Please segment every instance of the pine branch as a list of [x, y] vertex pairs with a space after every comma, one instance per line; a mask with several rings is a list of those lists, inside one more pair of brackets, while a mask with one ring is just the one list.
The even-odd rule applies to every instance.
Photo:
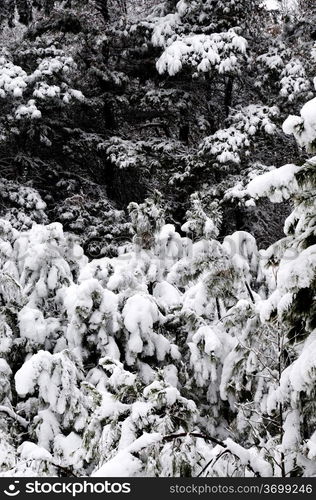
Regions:
[[0, 412], [8, 414], [11, 418], [15, 419], [22, 427], [27, 429], [29, 425], [29, 421], [18, 415], [10, 408], [6, 406], [2, 405], [0, 405]]
[[210, 441], [215, 444], [218, 445], [222, 446], [223, 448], [227, 448], [227, 446], [224, 442], [220, 441], [213, 437], [202, 434], [203, 433], [189, 432], [190, 433], [182, 432], [184, 433], [173, 434], [167, 435], [163, 437], [164, 442], [165, 441], [171, 441], [180, 438], [188, 436], [205, 439], [205, 440]]
[[252, 302], [253, 303], [255, 303], [254, 297], [250, 287], [247, 281], [245, 279], [245, 284], [249, 295]]

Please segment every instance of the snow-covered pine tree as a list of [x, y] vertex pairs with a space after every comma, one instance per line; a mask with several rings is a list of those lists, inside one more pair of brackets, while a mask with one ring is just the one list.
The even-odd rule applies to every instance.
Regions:
[[[0, 118], [1, 217], [0, 224], [0, 461], [4, 475], [132, 475], [161, 476], [233, 475], [285, 476], [315, 475], [314, 359], [315, 329], [315, 161], [298, 147], [315, 152], [315, 101], [311, 100], [298, 112], [302, 102], [311, 98], [315, 46], [310, 3], [301, 1], [299, 11], [268, 13], [261, 1], [154, 1], [121, 2], [92, 0], [64, 2], [6, 0], [0, 7], [1, 34], [7, 48], [0, 57], [0, 92], [3, 106]], [[294, 203], [294, 210], [285, 223], [285, 238], [279, 240], [277, 219], [284, 220], [284, 205], [272, 215], [271, 202]], [[266, 251], [259, 251], [255, 237], [244, 230], [247, 223], [260, 238], [259, 244], [275, 242]], [[284, 124], [285, 137], [279, 126], [289, 112], [292, 116]], [[275, 169], [281, 161], [294, 163]], [[128, 207], [130, 223], [123, 210]]]

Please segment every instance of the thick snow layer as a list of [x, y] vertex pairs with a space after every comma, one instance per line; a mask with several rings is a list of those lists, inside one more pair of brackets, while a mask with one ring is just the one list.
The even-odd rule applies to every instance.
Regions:
[[316, 458], [316, 431], [315, 431], [310, 438], [307, 443], [308, 453], [308, 457], [311, 461], [312, 460]]
[[44, 319], [42, 312], [38, 309], [33, 309], [26, 306], [20, 312], [18, 316], [21, 336], [28, 339], [40, 344], [44, 343], [46, 338], [54, 331], [59, 327], [59, 322], [56, 318]]
[[104, 464], [101, 468], [94, 472], [91, 476], [94, 477], [130, 477], [139, 475], [141, 471], [142, 467], [142, 462], [134, 456], [129, 452], [124, 450], [116, 455], [115, 457]]
[[36, 430], [36, 435], [39, 446], [49, 450], [54, 440], [55, 436], [59, 435], [61, 432], [60, 426], [57, 418], [50, 409], [46, 409], [38, 411], [38, 419], [40, 424]]
[[303, 125], [303, 121], [301, 117], [293, 115], [290, 115], [285, 121], [283, 124], [282, 129], [283, 127], [283, 131], [286, 135], [290, 135], [293, 134], [296, 128]]
[[256, 307], [259, 314], [262, 322], [269, 321], [273, 312], [277, 309], [278, 305], [280, 302], [282, 297], [281, 293], [279, 289], [276, 289], [270, 296], [267, 300], [264, 300], [256, 304]]
[[215, 331], [209, 326], [200, 327], [194, 335], [192, 339], [194, 343], [198, 344], [203, 338], [204, 344], [205, 353], [211, 356], [212, 355], [220, 358], [222, 351], [222, 345], [220, 340]]
[[228, 448], [234, 455], [238, 457], [243, 465], [249, 465], [254, 472], [259, 474], [260, 477], [269, 477], [273, 476], [273, 470], [271, 464], [266, 460], [259, 455], [258, 451], [254, 448], [246, 449], [241, 446], [233, 441], [229, 437], [225, 442]]
[[231, 125], [227, 128], [221, 128], [212, 135], [204, 139], [200, 146], [201, 152], [214, 155], [219, 163], [224, 164], [229, 162], [239, 164], [241, 161], [241, 152], [245, 153], [250, 146], [254, 136], [260, 132], [267, 134], [272, 134], [276, 131], [276, 126], [273, 122], [273, 118], [279, 114], [279, 110], [276, 106], [271, 107], [267, 107], [251, 104], [232, 113], [227, 119]]
[[[58, 55], [39, 59], [38, 65], [33, 72], [29, 74], [19, 66], [15, 65], [6, 57], [0, 55], [0, 98], [13, 97], [13, 109], [16, 120], [24, 120], [26, 119], [37, 120], [41, 118], [42, 114], [39, 108], [41, 99], [58, 99], [66, 104], [73, 100], [83, 101], [84, 97], [81, 91], [70, 88], [64, 80], [61, 85], [51, 85], [51, 79], [55, 77], [59, 83], [62, 77], [71, 70], [75, 68], [74, 60], [70, 57], [64, 56], [61, 50]], [[23, 100], [25, 94], [32, 95], [33, 99]]]
[[284, 422], [283, 427], [283, 431], [282, 448], [285, 454], [289, 452], [296, 449], [301, 441], [300, 428], [300, 422], [301, 418], [300, 413], [297, 409], [289, 412]]
[[93, 278], [83, 280], [79, 285], [72, 285], [62, 291], [63, 300], [66, 308], [69, 321], [66, 336], [69, 346], [76, 348], [79, 353], [84, 337], [88, 331], [95, 332], [95, 336], [94, 341], [102, 351], [102, 355], [110, 355], [118, 359], [119, 357], [119, 351], [117, 346], [113, 337], [118, 328], [118, 297], [111, 291], [103, 288], [98, 280]]
[[11, 469], [15, 466], [16, 462], [16, 451], [14, 447], [9, 441], [8, 437], [4, 431], [0, 430], [0, 472], [0, 477], [4, 477], [10, 474], [6, 471]]
[[[231, 235], [225, 237], [223, 243], [223, 248], [230, 257], [234, 259], [235, 258], [234, 263], [235, 268], [239, 269], [247, 278], [250, 270], [256, 275], [258, 271], [259, 265], [259, 254], [256, 241], [254, 237], [249, 233], [245, 231], [237, 231]], [[235, 257], [238, 257], [239, 257], [238, 261]]]
[[310, 334], [299, 357], [287, 368], [283, 372], [281, 377], [280, 390], [284, 398], [288, 398], [293, 397], [293, 390], [298, 393], [304, 391], [308, 394], [313, 391], [316, 379], [316, 330]]
[[117, 390], [123, 387], [134, 386], [136, 382], [136, 375], [128, 371], [124, 370], [123, 364], [119, 362], [119, 361], [109, 357], [99, 359], [99, 364], [103, 369], [109, 377], [107, 383], [112, 389]]
[[306, 74], [304, 67], [299, 59], [294, 59], [285, 65], [283, 69], [282, 68], [280, 85], [281, 85], [280, 95], [286, 98], [290, 102], [294, 101], [297, 97], [307, 93], [310, 89], [311, 85], [310, 81]]
[[[28, 359], [15, 374], [15, 385], [17, 393], [22, 397], [31, 394], [38, 393], [39, 400], [43, 402], [46, 407], [42, 412], [46, 412], [41, 424], [37, 428], [37, 433], [43, 433], [45, 425], [52, 429], [57, 430], [58, 424], [55, 419], [63, 420], [65, 426], [72, 424], [75, 431], [82, 430], [86, 422], [87, 413], [83, 401], [83, 394], [78, 388], [80, 377], [80, 373], [75, 364], [70, 358], [67, 351], [59, 353], [53, 354], [47, 351], [39, 351]], [[42, 435], [46, 443], [49, 431], [46, 429]]]
[[12, 372], [12, 371], [6, 360], [4, 358], [0, 358], [0, 373], [1, 375], [5, 375], [10, 376]]
[[132, 334], [138, 334], [143, 332], [152, 331], [154, 323], [158, 321], [160, 317], [158, 309], [156, 305], [150, 298], [143, 295], [136, 294], [128, 299], [124, 307], [122, 315], [124, 320], [124, 324], [128, 331]]
[[52, 455], [44, 448], [39, 446], [32, 442], [28, 441], [24, 441], [22, 444], [18, 449], [18, 453], [19, 453], [22, 460], [42, 460], [51, 462], [53, 459]]
[[178, 12], [174, 14], [169, 14], [159, 20], [154, 29], [152, 37], [152, 42], [154, 46], [158, 46], [162, 47], [165, 46], [168, 38], [173, 35], [175, 27], [177, 26], [180, 20], [180, 16]]
[[277, 10], [277, 11], [281, 10], [281, 6], [279, 1], [277, 0], [264, 0], [263, 3], [264, 6], [265, 4], [266, 9], [270, 11]]
[[167, 311], [171, 309], [180, 305], [182, 301], [181, 294], [176, 287], [166, 281], [162, 281], [155, 286], [153, 291], [153, 295], [156, 299], [157, 303]]

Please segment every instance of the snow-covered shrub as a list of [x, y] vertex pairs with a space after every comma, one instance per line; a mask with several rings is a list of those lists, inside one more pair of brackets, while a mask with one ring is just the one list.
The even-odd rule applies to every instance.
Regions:
[[277, 116], [279, 112], [278, 108], [274, 106], [269, 108], [257, 105], [249, 105], [249, 106], [233, 113], [228, 117], [228, 121], [232, 124], [227, 128], [221, 129], [211, 136], [205, 138], [200, 145], [200, 154], [213, 155], [220, 164], [231, 163], [239, 164], [241, 161], [241, 153], [247, 154], [254, 137], [260, 133], [271, 134], [275, 133], [276, 127], [272, 119]]

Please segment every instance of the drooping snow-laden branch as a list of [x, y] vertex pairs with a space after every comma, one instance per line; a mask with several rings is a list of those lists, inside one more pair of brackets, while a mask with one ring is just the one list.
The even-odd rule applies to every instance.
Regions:
[[24, 461], [25, 463], [30, 462], [45, 462], [48, 464], [50, 464], [55, 467], [67, 476], [78, 477], [73, 471], [71, 468], [62, 466], [48, 459], [40, 458], [30, 458]]
[[6, 406], [2, 405], [0, 405], [0, 412], [8, 414], [11, 418], [15, 419], [22, 427], [27, 429], [29, 425], [29, 421], [18, 415], [10, 408]]
[[205, 434], [192, 432], [187, 433], [183, 432], [185, 433], [179, 433], [167, 435], [163, 437], [164, 442], [165, 441], [170, 441], [188, 436], [189, 436], [197, 438], [201, 438], [212, 442], [215, 444], [222, 446], [223, 448], [227, 448], [227, 446], [224, 442], [217, 439], [213, 437], [204, 435]]

